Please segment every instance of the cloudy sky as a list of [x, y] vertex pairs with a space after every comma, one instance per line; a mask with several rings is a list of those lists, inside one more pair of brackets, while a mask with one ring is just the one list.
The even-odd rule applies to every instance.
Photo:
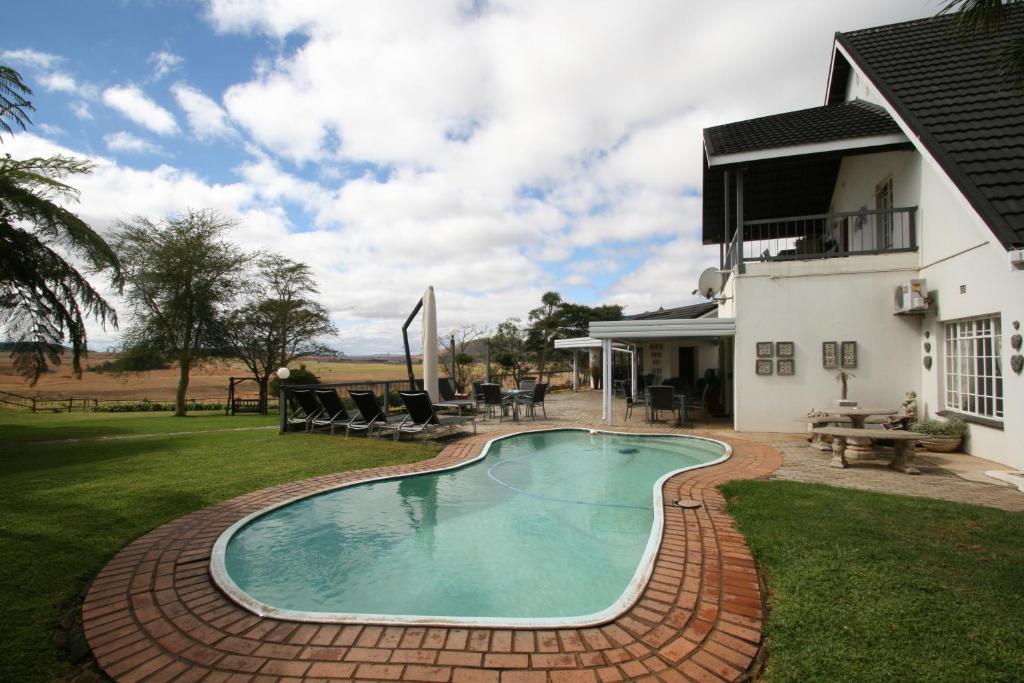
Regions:
[[[401, 350], [400, 326], [427, 284], [437, 291], [440, 331], [459, 324], [493, 324], [509, 316], [524, 317], [547, 289], [579, 303], [621, 303], [631, 312], [689, 303], [700, 270], [717, 260], [717, 249], [700, 246], [701, 129], [706, 126], [822, 104], [834, 33], [935, 14], [939, 0], [865, 0], [841, 3], [810, 0], [691, 2], [680, 0], [597, 1], [369, 0], [364, 2], [277, 0], [35, 2], [6, 13], [0, 62], [18, 69], [35, 93], [34, 126], [0, 145], [0, 151], [18, 157], [64, 153], [90, 157], [100, 165], [90, 177], [79, 179], [81, 215], [100, 230], [131, 215], [165, 216], [189, 207], [218, 209], [241, 221], [233, 237], [246, 246], [273, 248], [315, 267], [323, 301], [341, 330], [335, 346], [349, 354]], [[116, 342], [116, 332], [93, 329], [90, 346], [101, 349]]]

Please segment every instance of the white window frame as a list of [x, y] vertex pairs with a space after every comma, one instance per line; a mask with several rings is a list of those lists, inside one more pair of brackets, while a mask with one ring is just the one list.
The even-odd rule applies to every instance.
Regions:
[[942, 373], [944, 382], [942, 400], [946, 410], [965, 415], [1000, 421], [1004, 419], [1004, 393], [1001, 350], [1002, 325], [1000, 315], [988, 315], [954, 320], [943, 321], [944, 336]]

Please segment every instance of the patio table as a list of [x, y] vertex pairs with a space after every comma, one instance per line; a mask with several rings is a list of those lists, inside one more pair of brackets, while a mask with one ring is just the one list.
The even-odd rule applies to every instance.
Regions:
[[[838, 407], [825, 410], [830, 414], [849, 418], [851, 429], [865, 429], [866, 420], [871, 416], [895, 415], [898, 411], [894, 409], [887, 409], [852, 407]], [[857, 460], [874, 459], [877, 455], [870, 438], [860, 437], [851, 437], [846, 451], [849, 458]]]
[[813, 433], [832, 437], [832, 447], [833, 457], [831, 467], [844, 468], [848, 465], [846, 454], [848, 447], [848, 440], [853, 438], [866, 439], [870, 442], [879, 439], [894, 440], [894, 458], [889, 467], [908, 474], [920, 474], [919, 470], [913, 465], [915, 442], [927, 436], [920, 433], [898, 430], [891, 430], [887, 431], [879, 430], [858, 429], [847, 427], [818, 427], [813, 429]]
[[502, 394], [503, 398], [509, 398], [513, 409], [512, 420], [517, 422], [519, 418], [519, 405], [516, 399], [520, 396], [532, 395], [535, 391], [532, 389], [514, 389], [510, 390], [502, 390]]

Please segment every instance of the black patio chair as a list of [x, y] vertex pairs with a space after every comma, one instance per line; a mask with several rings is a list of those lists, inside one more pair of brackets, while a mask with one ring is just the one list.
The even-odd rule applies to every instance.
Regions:
[[310, 390], [295, 390], [287, 392], [292, 405], [292, 413], [287, 417], [287, 425], [298, 424], [302, 424], [304, 431], [311, 431], [312, 427], [312, 422], [322, 413], [322, 408], [317, 401]]
[[666, 410], [674, 414], [678, 417], [678, 407], [675, 400], [674, 391], [673, 387], [665, 385], [656, 385], [648, 388], [648, 404], [650, 417], [652, 422], [657, 420], [659, 413]]
[[347, 410], [342, 400], [335, 389], [331, 388], [315, 389], [314, 394], [322, 408], [321, 414], [312, 421], [313, 428], [320, 426], [325, 428], [329, 427], [333, 436], [337, 427], [346, 427], [354, 418]]
[[463, 399], [456, 398], [455, 390], [451, 381], [449, 378], [440, 378], [438, 379], [440, 401], [434, 407], [456, 408], [460, 414], [464, 408], [474, 408], [476, 404], [475, 400]]
[[512, 399], [504, 396], [501, 391], [500, 385], [492, 383], [484, 383], [482, 386], [484, 401], [483, 402], [488, 411], [488, 416], [493, 417], [495, 407], [499, 408], [499, 421], [502, 420], [507, 408], [512, 404]]
[[349, 391], [350, 396], [355, 404], [359, 414], [346, 425], [346, 437], [353, 431], [366, 431], [368, 436], [372, 435], [374, 430], [393, 428], [399, 424], [407, 417], [406, 415], [386, 416], [375, 395], [370, 391]]
[[474, 434], [476, 433], [476, 422], [472, 416], [437, 415], [431, 402], [429, 395], [425, 392], [398, 392], [408, 412], [404, 420], [394, 427], [394, 439], [398, 440], [401, 433], [408, 433], [414, 436], [418, 433], [426, 433], [447, 427], [453, 433], [455, 427], [463, 424], [472, 423]]
[[545, 419], [547, 419], [545, 405], [545, 396], [548, 385], [547, 383], [536, 383], [531, 394], [519, 395], [515, 398], [519, 405], [524, 406], [531, 419], [535, 419], [535, 410], [537, 406], [541, 407]]
[[641, 395], [635, 398], [633, 395], [631, 382], [627, 382], [623, 388], [626, 404], [626, 419], [628, 420], [634, 407], [638, 405], [646, 407], [646, 395]]
[[476, 410], [479, 411], [480, 404], [484, 402], [484, 395], [482, 387], [485, 382], [483, 381], [474, 381], [472, 384], [472, 397], [474, 401]]

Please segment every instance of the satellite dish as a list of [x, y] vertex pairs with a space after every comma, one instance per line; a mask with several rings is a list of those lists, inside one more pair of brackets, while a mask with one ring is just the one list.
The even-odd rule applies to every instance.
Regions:
[[717, 269], [712, 267], [703, 271], [699, 277], [698, 284], [697, 293], [709, 299], [713, 298], [720, 293], [724, 285], [724, 281], [723, 274]]

